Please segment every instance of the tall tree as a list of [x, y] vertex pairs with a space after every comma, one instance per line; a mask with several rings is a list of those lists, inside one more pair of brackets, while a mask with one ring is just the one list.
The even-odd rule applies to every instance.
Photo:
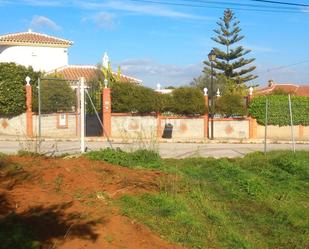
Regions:
[[[252, 50], [247, 50], [240, 46], [232, 46], [235, 45], [245, 37], [239, 33], [242, 31], [239, 27], [239, 22], [236, 18], [232, 10], [226, 9], [224, 12], [224, 16], [220, 18], [220, 19], [217, 23], [219, 27], [213, 31], [218, 35], [212, 38], [212, 40], [221, 45], [226, 49], [222, 50], [219, 48], [213, 48], [217, 58], [213, 63], [214, 71], [214, 75], [223, 75], [229, 79], [233, 79], [237, 84], [240, 84], [257, 78], [257, 76], [250, 74], [257, 67], [248, 65], [256, 59], [253, 58], [249, 59], [243, 58]], [[211, 74], [211, 61], [204, 61], [205, 66], [204, 71], [207, 74]]]

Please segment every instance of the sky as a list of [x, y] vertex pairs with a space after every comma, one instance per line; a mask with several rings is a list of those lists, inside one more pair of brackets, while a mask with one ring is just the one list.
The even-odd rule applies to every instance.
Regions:
[[[115, 72], [120, 65], [124, 74], [143, 80], [144, 85], [155, 88], [159, 82], [163, 87], [170, 86], [178, 86], [188, 84], [196, 77], [202, 74], [203, 62], [212, 48], [219, 46], [210, 39], [215, 36], [213, 29], [218, 28], [216, 23], [223, 14], [224, 8], [228, 7], [233, 9], [237, 18], [240, 22], [241, 32], [245, 37], [239, 44], [253, 51], [246, 58], [257, 58], [253, 63], [257, 68], [253, 73], [259, 76], [253, 83], [263, 86], [270, 79], [280, 83], [292, 83], [304, 85], [309, 85], [309, 7], [297, 7], [296, 13], [287, 13], [248, 11], [243, 9], [248, 7], [236, 6], [232, 3], [249, 4], [259, 4], [249, 0], [209, 1], [223, 4], [204, 5], [203, 1], [169, 0], [140, 1], [130, 0], [93, 0], [89, 1], [73, 0], [0, 0], [0, 34], [23, 32], [29, 29], [62, 38], [74, 41], [74, 45], [69, 49], [69, 63], [76, 65], [94, 65], [101, 62], [103, 54], [107, 52]], [[202, 5], [205, 7], [198, 7], [158, 4], [157, 2], [165, 2], [188, 5]], [[308, 0], [287, 1], [285, 2], [309, 4]]]

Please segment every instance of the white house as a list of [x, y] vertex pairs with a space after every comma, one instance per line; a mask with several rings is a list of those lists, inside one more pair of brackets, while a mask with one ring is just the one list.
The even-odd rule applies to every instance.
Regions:
[[[27, 32], [15, 33], [4, 35], [0, 35], [0, 62], [13, 62], [20, 65], [27, 66], [32, 66], [35, 71], [40, 71], [45, 72], [45, 75], [49, 75], [55, 73], [59, 73], [75, 87], [81, 76], [85, 78], [87, 82], [98, 77], [103, 77], [102, 73], [96, 66], [82, 65], [69, 65], [68, 58], [68, 48], [72, 46], [73, 42], [71, 41], [35, 32], [30, 30]], [[119, 79], [123, 82], [131, 82], [141, 84], [141, 80], [121, 74]], [[109, 58], [105, 52], [103, 59], [103, 66], [107, 68], [109, 64]], [[118, 73], [114, 73], [116, 77]]]
[[71, 41], [62, 39], [44, 34], [34, 32], [30, 30], [28, 32], [14, 33], [0, 36], [0, 62], [13, 62], [25, 66], [32, 66], [35, 71], [44, 71], [46, 72], [54, 70], [58, 68], [68, 66], [68, 48], [74, 43]]
[[[70, 83], [72, 87], [77, 87], [77, 84], [82, 76], [85, 78], [86, 82], [90, 82], [91, 80], [102, 79], [103, 81], [104, 77], [103, 73], [97, 66], [91, 65], [65, 65], [67, 66], [60, 67], [50, 71], [46, 73], [46, 75], [50, 75], [56, 73], [60, 75]], [[119, 80], [124, 83], [129, 83], [142, 84], [142, 80], [122, 74], [118, 75], [118, 73], [112, 72], [115, 77], [119, 76]], [[102, 60], [102, 66], [106, 68], [108, 68], [110, 63], [109, 58], [106, 52], [105, 52], [103, 57]]]

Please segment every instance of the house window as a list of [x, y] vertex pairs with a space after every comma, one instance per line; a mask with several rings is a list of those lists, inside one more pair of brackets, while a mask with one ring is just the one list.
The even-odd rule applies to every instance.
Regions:
[[60, 129], [64, 129], [68, 128], [68, 114], [66, 113], [58, 113], [57, 116], [57, 128]]

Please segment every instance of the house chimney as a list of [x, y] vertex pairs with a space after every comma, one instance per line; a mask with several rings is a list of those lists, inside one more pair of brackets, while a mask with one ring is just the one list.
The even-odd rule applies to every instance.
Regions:
[[273, 80], [269, 80], [268, 82], [268, 86], [271, 87], [274, 85], [274, 81]]

